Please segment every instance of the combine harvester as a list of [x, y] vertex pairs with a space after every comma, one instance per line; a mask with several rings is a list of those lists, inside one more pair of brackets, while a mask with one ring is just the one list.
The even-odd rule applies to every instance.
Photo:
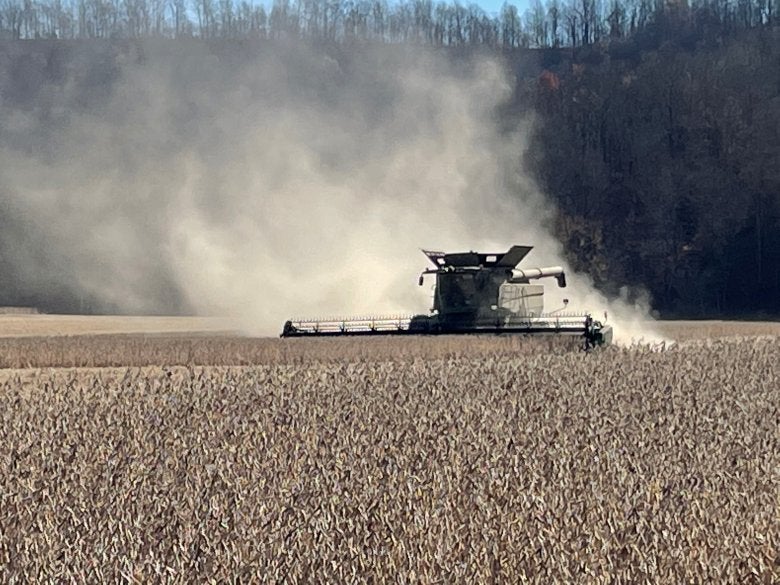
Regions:
[[587, 313], [576, 314], [559, 311], [543, 313], [544, 285], [530, 283], [542, 278], [555, 278], [559, 287], [566, 287], [565, 273], [561, 267], [517, 269], [517, 265], [533, 248], [529, 246], [514, 246], [505, 253], [448, 253], [422, 250], [436, 268], [423, 270], [418, 283], [423, 286], [425, 275], [433, 274], [436, 278], [431, 314], [400, 317], [289, 320], [285, 323], [281, 337], [469, 334], [560, 335], [581, 336], [585, 349], [611, 343], [613, 328], [595, 320]]

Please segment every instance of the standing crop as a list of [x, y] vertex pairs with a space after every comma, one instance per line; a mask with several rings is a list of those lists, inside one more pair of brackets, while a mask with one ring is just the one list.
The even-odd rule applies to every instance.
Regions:
[[269, 345], [256, 365], [6, 370], [0, 390], [0, 580], [150, 581], [423, 582], [778, 582], [778, 528], [780, 381], [778, 338], [692, 343], [660, 351], [610, 348], [591, 354], [512, 341], [448, 338], [327, 347], [321, 344]]

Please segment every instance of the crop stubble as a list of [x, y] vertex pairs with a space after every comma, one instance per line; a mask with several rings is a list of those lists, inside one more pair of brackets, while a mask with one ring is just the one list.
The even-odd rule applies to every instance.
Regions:
[[[211, 359], [213, 363], [250, 363], [254, 365], [194, 365], [218, 354], [217, 345], [206, 346], [159, 349], [159, 365], [179, 354], [186, 366], [147, 366], [151, 349], [129, 356], [138, 367], [5, 370], [0, 390], [0, 580], [224, 580], [477, 582], [629, 582], [738, 581], [770, 583], [780, 579], [779, 489], [780, 339], [769, 337], [691, 342], [662, 350], [613, 348], [585, 355], [561, 340], [441, 338], [354, 341], [272, 340], [253, 346], [223, 338], [223, 353], [244, 349], [244, 361]], [[102, 344], [108, 357], [126, 352], [133, 338], [81, 338], [84, 366], [106, 365], [94, 356]], [[14, 351], [0, 345], [0, 357], [11, 364]], [[29, 363], [46, 364], [46, 345]], [[62, 365], [73, 365], [73, 355], [56, 354]]]

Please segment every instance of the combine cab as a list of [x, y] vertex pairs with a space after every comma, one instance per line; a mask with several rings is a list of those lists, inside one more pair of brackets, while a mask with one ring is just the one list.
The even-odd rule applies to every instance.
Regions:
[[518, 269], [518, 265], [533, 248], [526, 246], [514, 246], [505, 253], [488, 254], [473, 252], [462, 253], [424, 252], [435, 268], [423, 270], [418, 283], [422, 286], [426, 275], [435, 275], [436, 283], [431, 314], [399, 317], [334, 319], [330, 320], [290, 320], [285, 323], [281, 337], [360, 335], [506, 334], [557, 334], [581, 336], [585, 349], [612, 342], [612, 328], [594, 320], [587, 314], [576, 314], [560, 312], [544, 313], [543, 300], [544, 286], [535, 281], [544, 278], [554, 278], [560, 287], [566, 287], [565, 273], [561, 267]]

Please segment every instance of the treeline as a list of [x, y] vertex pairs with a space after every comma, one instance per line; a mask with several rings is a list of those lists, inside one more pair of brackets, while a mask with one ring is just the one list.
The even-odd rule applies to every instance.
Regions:
[[494, 48], [575, 47], [641, 35], [661, 39], [685, 37], [720, 41], [742, 30], [774, 26], [777, 20], [778, 0], [603, 0], [534, 0], [529, 8], [521, 14], [515, 5], [505, 3], [498, 14], [489, 14], [475, 4], [426, 0], [275, 0], [270, 8], [245, 0], [3, 0], [0, 4], [0, 36], [10, 39], [115, 39], [196, 37], [206, 39], [296, 38], [332, 42], [367, 41], [397, 43], [413, 42], [436, 46], [482, 45]]
[[526, 161], [546, 193], [554, 198], [560, 211], [557, 231], [573, 261], [603, 288], [617, 295], [622, 284], [638, 286], [650, 292], [653, 306], [666, 315], [690, 316], [780, 314], [780, 29], [761, 29], [737, 36], [722, 45], [710, 46], [698, 38], [677, 37], [649, 50], [633, 39], [601, 48], [538, 51], [538, 67], [533, 73], [519, 78], [514, 107], [524, 114], [531, 110], [540, 122]]

